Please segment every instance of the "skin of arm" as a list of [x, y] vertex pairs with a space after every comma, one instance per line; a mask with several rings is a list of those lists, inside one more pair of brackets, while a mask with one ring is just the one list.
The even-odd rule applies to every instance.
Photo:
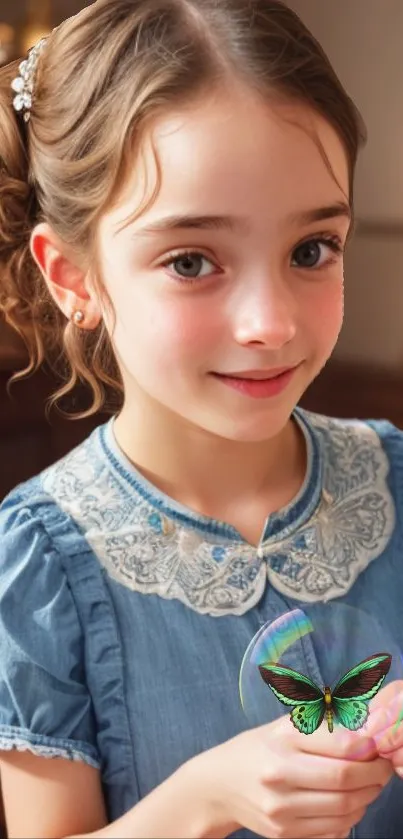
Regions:
[[153, 839], [203, 839], [224, 837], [238, 828], [237, 824], [230, 824], [218, 827], [212, 805], [203, 797], [193, 761], [186, 763], [122, 817], [108, 825], [99, 771], [83, 763], [73, 762], [63, 759], [39, 757], [27, 752], [11, 752], [1, 754], [0, 764], [4, 805], [9, 839], [18, 839], [29, 836], [33, 839], [52, 839], [66, 837], [73, 839]]

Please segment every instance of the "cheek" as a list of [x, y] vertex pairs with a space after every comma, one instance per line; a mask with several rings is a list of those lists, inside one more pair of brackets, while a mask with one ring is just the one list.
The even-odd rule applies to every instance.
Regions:
[[162, 299], [151, 301], [139, 300], [130, 313], [125, 306], [117, 310], [116, 327], [114, 337], [116, 347], [123, 361], [130, 367], [136, 366], [137, 358], [143, 366], [145, 358], [148, 367], [171, 368], [172, 374], [172, 365], [183, 368], [199, 361], [202, 366], [216, 344], [221, 330], [217, 321], [212, 315], [211, 305], [200, 304], [194, 299], [190, 299], [191, 292], [184, 292], [190, 296], [182, 299]]
[[343, 289], [343, 282], [339, 280], [323, 286], [312, 303], [308, 317], [310, 322], [314, 327], [317, 339], [321, 346], [332, 349], [338, 337], [343, 321], [344, 298]]

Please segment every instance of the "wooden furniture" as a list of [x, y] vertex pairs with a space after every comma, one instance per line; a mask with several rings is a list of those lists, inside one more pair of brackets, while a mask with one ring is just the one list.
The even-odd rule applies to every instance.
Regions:
[[305, 408], [331, 416], [343, 418], [360, 418], [387, 419], [403, 430], [403, 362], [401, 372], [372, 366], [354, 365], [339, 361], [331, 361], [313, 383], [301, 402]]
[[9, 329], [0, 323], [0, 500], [11, 489], [19, 483], [38, 473], [48, 465], [61, 457], [86, 437], [94, 427], [106, 420], [106, 415], [100, 414], [86, 420], [73, 421], [63, 418], [54, 408], [51, 412], [50, 419], [46, 415], [46, 401], [58, 385], [49, 370], [43, 369], [26, 379], [13, 383], [7, 391], [7, 384], [13, 372], [25, 366], [27, 360], [25, 349]]

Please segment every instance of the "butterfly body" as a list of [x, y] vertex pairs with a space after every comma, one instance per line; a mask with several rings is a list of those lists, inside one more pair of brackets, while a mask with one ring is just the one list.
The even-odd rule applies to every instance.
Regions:
[[290, 716], [292, 724], [302, 733], [311, 734], [319, 727], [325, 717], [330, 734], [334, 729], [334, 720], [350, 730], [358, 730], [367, 720], [369, 713], [367, 702], [377, 694], [390, 668], [392, 657], [387, 652], [368, 657], [351, 669], [341, 678], [332, 691], [328, 685], [322, 690], [308, 677], [289, 668], [269, 662], [259, 666], [259, 671], [264, 681], [282, 703], [287, 706], [293, 706]]
[[332, 733], [333, 731], [333, 715], [332, 700], [331, 691], [329, 686], [325, 686], [324, 693], [325, 711], [326, 719], [328, 727], [329, 732]]

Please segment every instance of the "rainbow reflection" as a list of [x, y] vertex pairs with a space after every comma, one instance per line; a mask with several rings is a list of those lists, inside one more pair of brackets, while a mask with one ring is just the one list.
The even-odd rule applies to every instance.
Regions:
[[314, 631], [313, 624], [301, 609], [295, 609], [281, 616], [271, 623], [265, 623], [251, 641], [244, 655], [240, 669], [239, 682], [239, 690], [243, 710], [245, 711], [245, 706], [242, 688], [245, 664], [257, 666], [268, 662], [277, 663], [285, 651], [292, 645], [306, 635]]

